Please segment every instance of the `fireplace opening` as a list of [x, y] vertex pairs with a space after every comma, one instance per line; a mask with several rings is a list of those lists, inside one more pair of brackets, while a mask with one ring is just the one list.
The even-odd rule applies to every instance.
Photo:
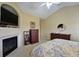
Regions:
[[17, 36], [9, 38], [3, 40], [3, 57], [7, 56], [9, 54], [14, 50], [17, 48]]

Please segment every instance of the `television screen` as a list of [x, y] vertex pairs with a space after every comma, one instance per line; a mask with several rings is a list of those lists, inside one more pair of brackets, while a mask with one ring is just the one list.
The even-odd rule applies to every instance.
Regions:
[[2, 7], [1, 8], [1, 23], [3, 23], [7, 25], [18, 26], [18, 16], [14, 14], [8, 10]]

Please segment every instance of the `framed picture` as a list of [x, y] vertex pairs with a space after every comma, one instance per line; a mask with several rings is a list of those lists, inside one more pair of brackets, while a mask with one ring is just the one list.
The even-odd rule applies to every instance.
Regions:
[[65, 30], [65, 28], [64, 24], [58, 24], [57, 29], [61, 32]]
[[30, 24], [30, 28], [35, 28], [35, 22], [31, 21]]

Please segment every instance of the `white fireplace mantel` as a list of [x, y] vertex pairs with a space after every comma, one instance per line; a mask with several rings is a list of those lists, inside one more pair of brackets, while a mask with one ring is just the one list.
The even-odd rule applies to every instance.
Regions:
[[18, 37], [18, 47], [22, 47], [24, 44], [23, 35], [23, 31], [20, 30], [20, 28], [1, 28], [0, 26], [0, 56], [2, 56], [2, 40], [8, 38], [16, 36]]

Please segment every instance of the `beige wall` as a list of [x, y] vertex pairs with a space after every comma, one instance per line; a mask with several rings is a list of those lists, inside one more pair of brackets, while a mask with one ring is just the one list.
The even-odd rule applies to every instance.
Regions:
[[[19, 15], [19, 28], [7, 28], [5, 27], [5, 28], [0, 27], [0, 33], [2, 33], [2, 34], [0, 34], [0, 37], [8, 36], [13, 34], [18, 33], [19, 36], [19, 42], [20, 42], [20, 45], [23, 44], [23, 31], [28, 31], [30, 29], [30, 21], [34, 21], [36, 23], [36, 29], [39, 29], [39, 34], [40, 34], [40, 20], [39, 17], [33, 16], [31, 15], [26, 12], [26, 13], [22, 11], [16, 3], [5, 3], [10, 5], [16, 9]], [[0, 3], [0, 7], [2, 3]], [[39, 36], [40, 36], [40, 35]], [[40, 38], [40, 37], [39, 38]]]
[[[41, 38], [42, 40], [46, 40], [50, 39], [50, 33], [54, 33], [52, 32], [57, 33], [64, 33], [71, 34], [71, 39], [74, 40], [79, 41], [79, 5], [75, 6], [71, 6], [62, 8], [61, 9], [50, 16], [45, 20], [42, 20], [41, 23]], [[57, 29], [57, 25], [60, 24], [62, 24], [60, 23], [64, 24], [65, 28], [65, 30], [61, 32], [58, 30]]]

